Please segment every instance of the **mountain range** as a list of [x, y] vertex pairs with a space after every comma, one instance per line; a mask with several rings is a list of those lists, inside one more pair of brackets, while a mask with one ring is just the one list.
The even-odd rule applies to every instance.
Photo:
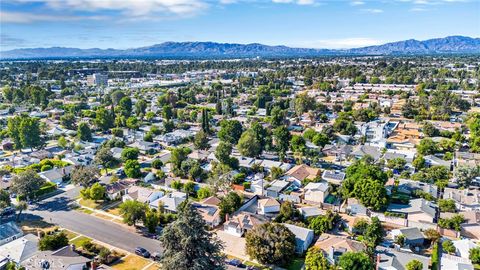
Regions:
[[119, 57], [132, 58], [138, 57], [155, 58], [228, 58], [251, 57], [287, 57], [341, 55], [393, 55], [424, 54], [480, 54], [480, 38], [474, 38], [462, 36], [451, 36], [443, 38], [438, 38], [421, 41], [412, 39], [403, 41], [388, 43], [382, 45], [340, 50], [329, 49], [295, 48], [284, 46], [270, 46], [256, 43], [248, 44], [238, 44], [207, 42], [167, 42], [150, 46], [122, 50], [116, 49], [102, 49], [96, 48], [88, 49], [68, 48], [64, 47], [34, 48], [17, 49], [0, 52], [0, 59], [32, 59], [65, 58], [115, 58]]

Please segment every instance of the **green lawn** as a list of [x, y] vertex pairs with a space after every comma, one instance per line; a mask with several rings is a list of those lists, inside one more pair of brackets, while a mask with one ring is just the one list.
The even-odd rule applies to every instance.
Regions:
[[72, 244], [76, 246], [77, 247], [83, 246], [81, 245], [86, 241], [91, 240], [90, 238], [83, 236], [81, 236], [77, 238], [71, 241], [70, 240], [70, 244]]
[[300, 270], [304, 264], [305, 259], [303, 258], [294, 258], [292, 262], [288, 265], [287, 265], [286, 269], [289, 270]]

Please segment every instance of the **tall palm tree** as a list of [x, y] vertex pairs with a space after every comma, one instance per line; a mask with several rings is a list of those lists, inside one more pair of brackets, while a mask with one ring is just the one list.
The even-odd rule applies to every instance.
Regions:
[[26, 201], [21, 201], [17, 204], [16, 209], [18, 212], [16, 220], [18, 222], [20, 219], [20, 217], [23, 211], [28, 209], [28, 205]]

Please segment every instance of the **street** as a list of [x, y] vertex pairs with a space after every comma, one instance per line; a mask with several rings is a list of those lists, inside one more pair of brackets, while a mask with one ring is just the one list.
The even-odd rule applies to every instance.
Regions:
[[39, 202], [32, 204], [29, 208], [22, 216], [22, 218], [31, 220], [42, 219], [47, 222], [53, 223], [59, 226], [73, 231], [113, 246], [133, 253], [136, 247], [140, 246], [146, 249], [152, 253], [162, 251], [161, 245], [159, 241], [142, 236], [129, 230], [121, 225], [105, 220], [71, 209], [68, 204], [74, 202], [74, 198], [78, 195], [79, 188], [75, 188]]

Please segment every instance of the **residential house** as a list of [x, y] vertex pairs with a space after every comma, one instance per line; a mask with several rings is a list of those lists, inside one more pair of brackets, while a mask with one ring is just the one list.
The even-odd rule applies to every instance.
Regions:
[[340, 236], [324, 233], [318, 238], [318, 239], [314, 245], [323, 251], [326, 256], [325, 256], [330, 263], [333, 264], [337, 262], [340, 256], [347, 252], [360, 252], [365, 250], [365, 247], [363, 243], [348, 238], [344, 236]]
[[366, 156], [370, 156], [375, 160], [373, 161], [378, 161], [382, 155], [381, 150], [380, 148], [374, 146], [366, 145], [357, 145], [350, 154], [352, 156], [356, 158], [356, 159], [360, 159]]
[[195, 202], [191, 206], [195, 207], [200, 214], [207, 225], [213, 228], [217, 226], [221, 223], [222, 219], [221, 215], [220, 214], [220, 210], [218, 206], [220, 202], [219, 198], [213, 197], [208, 197], [199, 203]]
[[324, 170], [322, 174], [322, 179], [332, 184], [338, 185], [342, 185], [341, 184], [345, 178], [346, 174], [343, 172], [336, 170]]
[[266, 194], [268, 197], [277, 198], [279, 197], [280, 193], [286, 189], [291, 183], [287, 181], [283, 180], [273, 180], [266, 189]]
[[164, 192], [157, 190], [147, 188], [138, 186], [132, 186], [127, 189], [126, 194], [122, 196], [122, 201], [124, 202], [128, 200], [133, 200], [148, 204], [149, 204], [164, 196]]
[[408, 263], [414, 260], [420, 261], [423, 266], [422, 270], [428, 270], [430, 265], [430, 257], [428, 257], [409, 252], [405, 252], [405, 251], [388, 248], [380, 246], [376, 246], [377, 262], [377, 270], [405, 270]]
[[408, 221], [419, 222], [425, 222], [432, 223], [436, 222], [437, 206], [433, 203], [422, 198], [417, 198], [419, 199], [414, 199], [410, 200], [408, 204], [390, 204], [387, 209], [388, 212], [402, 213], [407, 215]]
[[440, 260], [440, 269], [457, 270], [474, 270], [474, 267], [469, 259], [447, 254], [446, 253], [442, 253]]
[[0, 246], [17, 239], [18, 238], [19, 238], [24, 235], [23, 234], [22, 230], [12, 221], [6, 223], [0, 224]]
[[321, 170], [317, 168], [313, 168], [307, 165], [303, 164], [301, 164], [293, 167], [285, 173], [289, 180], [292, 178], [300, 182], [300, 183], [306, 180], [307, 179], [312, 180], [316, 178], [321, 175], [320, 174]]
[[391, 231], [391, 235], [395, 238], [401, 235], [405, 236], [404, 237], [404, 245], [411, 247], [419, 247], [423, 245], [425, 241], [425, 238], [423, 234], [420, 230], [419, 228], [415, 227], [405, 227], [407, 228], [395, 229]]
[[55, 270], [59, 270], [63, 269], [68, 270], [90, 269], [91, 260], [78, 254], [74, 249], [74, 247], [69, 245], [61, 248], [55, 251], [42, 251], [37, 253], [21, 263], [22, 266], [29, 270], [43, 270], [48, 269]]
[[305, 219], [309, 219], [307, 218], [319, 216], [325, 214], [325, 213], [321, 208], [317, 207], [302, 207], [298, 209], [300, 213], [304, 218]]
[[266, 215], [279, 213], [280, 209], [280, 204], [276, 199], [270, 198], [266, 198], [264, 199], [259, 199], [257, 203], [258, 213], [261, 214]]
[[228, 214], [226, 220], [224, 224], [224, 231], [232, 235], [240, 237], [250, 230], [267, 222], [268, 222], [268, 219], [262, 215], [255, 214], [247, 212], [241, 211], [228, 218]]
[[309, 247], [312, 243], [314, 238], [314, 231], [310, 229], [305, 228], [290, 224], [286, 223], [282, 224], [289, 229], [295, 236], [296, 245], [295, 248], [296, 253], [301, 254], [303, 254]]
[[187, 194], [182, 192], [178, 192], [177, 191], [166, 194], [165, 196], [164, 196], [150, 203], [150, 207], [155, 209], [159, 209], [159, 205], [162, 205], [163, 209], [167, 211], [167, 212], [176, 213], [178, 209], [179, 205], [187, 199]]
[[19, 264], [34, 255], [38, 252], [38, 241], [39, 243], [38, 237], [32, 234], [27, 234], [12, 241], [2, 245], [0, 245], [0, 257], [5, 257], [14, 263]]
[[46, 181], [54, 183], [58, 185], [60, 185], [65, 177], [68, 177], [73, 169], [73, 166], [65, 166], [67, 167], [59, 168], [54, 168], [50, 170], [41, 172], [40, 171], [39, 176], [46, 180]]
[[450, 199], [455, 200], [456, 208], [462, 211], [475, 211], [480, 210], [480, 190], [476, 188], [458, 189], [446, 187], [443, 193], [443, 199]]
[[322, 182], [311, 182], [307, 184], [304, 188], [304, 202], [307, 203], [313, 204], [320, 205], [325, 201], [325, 199], [329, 194], [329, 187], [328, 182], [324, 181], [320, 181]]
[[367, 207], [366, 207], [357, 200], [359, 199], [353, 198], [348, 198], [347, 201], [347, 205], [346, 212], [351, 215], [358, 216], [367, 216], [369, 211]]
[[106, 196], [111, 200], [116, 200], [122, 198], [122, 196], [126, 194], [128, 189], [129, 188], [127, 184], [126, 184], [121, 181], [115, 181], [117, 182], [110, 183], [105, 186], [106, 190]]

